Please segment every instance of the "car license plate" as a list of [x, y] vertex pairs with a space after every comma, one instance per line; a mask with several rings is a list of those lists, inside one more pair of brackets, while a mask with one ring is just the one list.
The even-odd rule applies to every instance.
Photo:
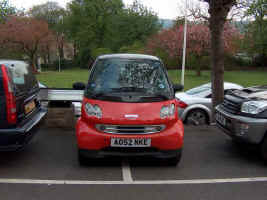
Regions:
[[35, 102], [33, 101], [31, 101], [31, 102], [25, 105], [25, 113], [27, 114], [34, 110], [35, 106]]
[[112, 138], [111, 141], [111, 147], [150, 147], [151, 145], [151, 139], [149, 138]]
[[222, 115], [220, 113], [216, 113], [215, 117], [217, 122], [224, 126], [226, 126], [226, 118]]

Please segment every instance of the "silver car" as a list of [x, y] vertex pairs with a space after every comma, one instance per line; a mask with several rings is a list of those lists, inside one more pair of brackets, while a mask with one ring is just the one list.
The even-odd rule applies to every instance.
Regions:
[[[193, 125], [200, 125], [209, 124], [210, 122], [212, 110], [212, 101], [211, 96], [212, 92], [211, 87], [211, 83], [208, 83], [195, 88], [193, 88], [185, 92], [180, 93], [176, 93], [176, 98], [180, 99], [179, 104], [179, 108], [178, 110], [179, 116], [185, 123]], [[224, 84], [224, 93], [225, 93], [229, 90], [239, 89], [243, 89], [244, 88], [240, 85], [237, 84], [226, 82]]]

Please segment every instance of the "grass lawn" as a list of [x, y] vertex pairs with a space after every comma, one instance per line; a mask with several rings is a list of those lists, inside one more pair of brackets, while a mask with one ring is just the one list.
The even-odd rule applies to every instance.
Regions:
[[[78, 70], [65, 70], [61, 72], [57, 72], [53, 71], [41, 72], [43, 73], [37, 75], [39, 81], [49, 87], [64, 88], [71, 88], [73, 83], [78, 82], [87, 82], [88, 78], [89, 72], [88, 70], [76, 69]], [[267, 85], [267, 71], [225, 71], [225, 81], [237, 83], [246, 87], [256, 85]], [[195, 71], [186, 71], [185, 76], [185, 89], [189, 89], [202, 84], [206, 83], [210, 81], [210, 71], [206, 71], [202, 72], [202, 76], [198, 77], [195, 75]], [[181, 72], [180, 70], [169, 70], [169, 76], [174, 83], [180, 82]]]
[[84, 82], [84, 83], [88, 81], [89, 74], [89, 70], [83, 69], [76, 69], [74, 70], [65, 70], [60, 72], [54, 71], [49, 71], [41, 72], [41, 73], [37, 75], [38, 80], [42, 83], [46, 85], [51, 88], [72, 88], [72, 84], [76, 82]]
[[[267, 85], [267, 71], [225, 71], [224, 78], [225, 81], [239, 84], [245, 87], [257, 85]], [[201, 76], [200, 77], [196, 76], [196, 72], [194, 71], [186, 71], [185, 74], [185, 89], [189, 89], [194, 87], [211, 81], [211, 78], [210, 71], [203, 71]], [[169, 75], [170, 79], [176, 83], [180, 82], [181, 72], [180, 70], [171, 70], [169, 71]]]

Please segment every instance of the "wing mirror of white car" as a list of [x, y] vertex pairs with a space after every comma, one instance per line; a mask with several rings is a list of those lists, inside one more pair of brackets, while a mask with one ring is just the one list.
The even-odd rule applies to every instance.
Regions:
[[178, 92], [183, 90], [184, 88], [184, 86], [180, 84], [173, 84], [173, 86], [174, 92]]

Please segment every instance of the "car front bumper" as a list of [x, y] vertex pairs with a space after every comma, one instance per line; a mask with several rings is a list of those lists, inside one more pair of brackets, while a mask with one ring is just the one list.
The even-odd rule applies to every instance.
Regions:
[[[95, 128], [90, 126], [80, 118], [77, 123], [76, 130], [77, 141], [78, 147], [85, 156], [94, 157], [117, 156], [121, 157], [122, 156], [145, 156], [162, 158], [166, 157], [175, 157], [176, 154], [180, 152], [183, 146], [183, 139], [184, 131], [182, 122], [180, 120], [171, 127], [167, 128], [163, 131], [159, 133], [150, 134], [144, 135], [125, 135], [109, 134], [97, 131]], [[141, 148], [137, 147], [133, 147], [129, 148], [125, 147], [111, 147], [111, 138], [144, 138], [151, 139], [151, 147], [145, 147]]]
[[44, 120], [45, 114], [46, 116], [47, 111], [46, 109], [40, 108], [40, 110], [36, 113], [34, 117], [27, 122], [27, 123], [20, 127], [7, 129], [0, 129], [0, 151], [14, 151], [22, 149], [33, 137], [38, 131], [40, 127], [40, 126]]
[[162, 150], [149, 150], [149, 151], [146, 149], [127, 149], [109, 148], [105, 148], [107, 149], [95, 150], [80, 149], [79, 152], [82, 156], [90, 158], [96, 158], [117, 157], [134, 157], [151, 158], [166, 159], [170, 158], [174, 158], [178, 156], [181, 156], [182, 152], [182, 147], [181, 149], [164, 151]]
[[216, 120], [216, 125], [225, 133], [232, 138], [239, 141], [254, 144], [259, 144], [262, 140], [267, 130], [267, 119], [261, 119], [246, 117], [238, 115], [234, 115], [226, 112], [221, 109], [220, 106], [217, 106], [215, 111], [215, 115], [219, 114], [225, 118], [225, 120], [226, 124], [223, 124]]

